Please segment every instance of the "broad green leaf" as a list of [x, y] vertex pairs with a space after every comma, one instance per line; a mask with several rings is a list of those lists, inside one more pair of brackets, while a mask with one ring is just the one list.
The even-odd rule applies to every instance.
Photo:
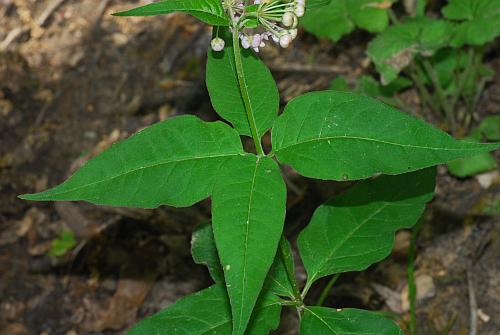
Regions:
[[308, 275], [307, 284], [311, 285], [317, 279], [328, 275], [351, 271], [360, 271], [388, 256], [393, 246], [395, 232], [400, 229], [411, 227], [415, 224], [423, 212], [426, 203], [432, 199], [435, 186], [435, 167], [414, 172], [395, 176], [382, 176], [360, 183], [339, 196], [319, 207], [314, 213], [309, 224], [300, 234], [298, 240], [299, 251]]
[[227, 26], [229, 25], [229, 20], [223, 8], [222, 1], [218, 0], [169, 0], [156, 2], [129, 10], [121, 12], [115, 13], [112, 15], [119, 16], [149, 16], [174, 13], [175, 12], [181, 12], [189, 14], [210, 25]]
[[294, 290], [288, 278], [287, 272], [287, 268], [291, 269], [291, 272], [294, 273], [294, 263], [292, 251], [290, 244], [287, 240], [283, 238], [280, 242], [279, 248], [283, 248], [285, 256], [285, 259], [281, 258], [279, 250], [272, 265], [268, 273], [264, 286], [265, 290], [273, 293], [279, 296], [285, 296], [294, 299]]
[[368, 97], [344, 92], [325, 91], [309, 93], [294, 99], [287, 105], [283, 113], [276, 122], [272, 132], [273, 149], [279, 162], [290, 165], [302, 175], [313, 178], [335, 180], [354, 180], [366, 178], [377, 173], [398, 174], [412, 171], [493, 150], [500, 147], [500, 144], [483, 144], [458, 141], [440, 130], [422, 121]]
[[481, 123], [480, 126], [481, 133], [489, 140], [492, 141], [500, 141], [500, 115], [495, 115], [497, 116], [489, 116], [484, 118]]
[[476, 45], [482, 45], [491, 41], [500, 35], [500, 5], [498, 0], [449, 0], [448, 5], [444, 7], [442, 11], [444, 16], [450, 20], [463, 21], [458, 24], [452, 40], [451, 45], [459, 48], [465, 44]]
[[169, 119], [142, 130], [128, 139], [118, 143], [88, 162], [66, 181], [58, 186], [41, 193], [19, 196], [23, 199], [40, 201], [61, 200], [84, 200], [96, 204], [148, 208], [154, 208], [160, 205], [189, 206], [209, 196], [221, 165], [230, 158], [244, 153], [238, 133], [222, 122], [204, 122], [193, 116], [186, 115]]
[[212, 227], [210, 223], [205, 223], [198, 226], [193, 233], [191, 243], [191, 252], [195, 263], [205, 265], [208, 269], [211, 276], [216, 283], [224, 283], [224, 274], [219, 259], [214, 239]]
[[[225, 28], [214, 28], [216, 35], [218, 30], [218, 36], [225, 40], [225, 49], [219, 52], [209, 51], [206, 72], [206, 83], [213, 107], [221, 117], [229, 121], [241, 135], [251, 135], [249, 122], [240, 90], [236, 72], [234, 52], [231, 35]], [[279, 94], [274, 80], [269, 70], [251, 49], [241, 49], [244, 77], [257, 132], [260, 137], [272, 126], [278, 114], [279, 102]]]
[[425, 17], [420, 17], [411, 19], [399, 24], [390, 27], [384, 31], [371, 41], [368, 47], [367, 54], [373, 61], [378, 71], [381, 75], [382, 84], [387, 84], [397, 78], [400, 71], [410, 64], [414, 56], [418, 54], [427, 56], [431, 55], [440, 48], [447, 45], [449, 42], [453, 27], [451, 23], [441, 20], [437, 20]]
[[274, 259], [284, 224], [286, 193], [286, 188], [278, 166], [273, 160], [267, 157], [259, 157], [252, 155], [234, 157], [224, 165], [223, 170], [214, 187], [212, 202], [213, 229], [218, 252], [224, 271], [224, 275], [232, 309], [233, 321], [233, 335], [243, 334], [270, 267]]
[[405, 335], [394, 322], [385, 318], [376, 312], [372, 312], [356, 309], [334, 309], [323, 307], [305, 307], [300, 327], [301, 335], [329, 335], [327, 334], [337, 335]]
[[333, 0], [308, 0], [306, 3], [306, 8], [307, 10], [322, 7], [327, 5]]
[[380, 5], [386, 0], [332, 0], [325, 6], [320, 6], [314, 9], [308, 9], [305, 16], [300, 20], [306, 30], [320, 37], [325, 37], [337, 42], [343, 36], [351, 32], [356, 26], [371, 32], [379, 32], [385, 29], [388, 24], [388, 17], [387, 10]]
[[[181, 299], [171, 306], [150, 317], [141, 321], [132, 328], [127, 334], [132, 335], [220, 335], [231, 335], [232, 327], [230, 305], [224, 285], [215, 285], [211, 287]], [[266, 295], [260, 299], [256, 307], [254, 316], [246, 334], [251, 335], [267, 335], [270, 330], [277, 328], [279, 321], [281, 309], [280, 303], [278, 298], [272, 295]]]

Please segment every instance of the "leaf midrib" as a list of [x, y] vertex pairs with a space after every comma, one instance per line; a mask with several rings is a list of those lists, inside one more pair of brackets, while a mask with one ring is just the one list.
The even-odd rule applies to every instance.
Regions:
[[75, 191], [81, 189], [89, 187], [102, 183], [108, 182], [114, 179], [120, 178], [132, 173], [139, 171], [156, 167], [164, 165], [179, 163], [188, 161], [192, 160], [207, 159], [220, 158], [225, 157], [227, 158], [240, 155], [240, 152], [235, 154], [229, 154], [209, 156], [204, 156], [190, 157], [182, 159], [175, 160], [163, 161], [159, 163], [139, 167], [114, 176], [83, 185], [76, 187], [60, 192], [50, 194], [51, 196], [55, 196]]
[[338, 334], [334, 329], [333, 330], [330, 326], [324, 319], [317, 314], [315, 313], [310, 309], [306, 307], [305, 309], [308, 311], [319, 320], [335, 335], [339, 335]]
[[[245, 238], [244, 247], [243, 270], [242, 287], [241, 301], [242, 303], [245, 295], [246, 287], [245, 283], [246, 281], [247, 263], [248, 243], [248, 239], [250, 223], [250, 215], [255, 183], [257, 173], [260, 161], [260, 157], [258, 155], [255, 164], [255, 168], [253, 174], [249, 197], [247, 214]], [[238, 329], [241, 329], [243, 310], [243, 304], [241, 304], [239, 314], [240, 314], [239, 319]]]
[[[352, 136], [331, 136], [327, 137], [315, 138], [293, 143], [289, 145], [283, 146], [275, 150], [278, 152], [296, 146], [309, 143], [325, 141], [342, 139], [353, 140], [358, 140], [370, 142], [375, 142], [390, 145], [401, 147], [419, 149], [433, 150], [454, 151], [473, 151], [478, 150], [478, 147], [470, 148], [457, 148], [435, 147], [431, 147], [421, 146], [410, 144], [404, 144], [387, 141], [371, 138]], [[485, 147], [489, 147], [489, 144], [484, 144]]]

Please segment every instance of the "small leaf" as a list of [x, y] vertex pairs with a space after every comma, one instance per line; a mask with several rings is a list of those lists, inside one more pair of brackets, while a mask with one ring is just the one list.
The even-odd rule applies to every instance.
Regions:
[[387, 1], [383, 0], [334, 0], [329, 2], [326, 6], [319, 6], [314, 9], [310, 9], [308, 0], [308, 9], [304, 18], [300, 21], [306, 30], [320, 37], [325, 37], [329, 38], [333, 41], [337, 41], [343, 36], [351, 32], [356, 26], [371, 32], [379, 32], [385, 29], [388, 24], [387, 8], [379, 7]]
[[77, 242], [74, 235], [71, 231], [67, 230], [63, 230], [60, 234], [57, 239], [53, 240], [50, 250], [48, 252], [49, 255], [58, 257], [63, 256], [76, 245]]
[[174, 13], [175, 12], [181, 12], [189, 14], [210, 25], [227, 26], [229, 25], [229, 20], [222, 5], [222, 1], [218, 0], [168, 0], [153, 3], [122, 12], [114, 13], [115, 16], [149, 16]]
[[495, 115], [497, 116], [489, 116], [484, 118], [481, 123], [480, 126], [481, 133], [490, 141], [500, 141], [500, 115]]
[[287, 240], [283, 238], [280, 242], [280, 249], [283, 242], [283, 249], [285, 252], [285, 260], [280, 256], [280, 252], [278, 252], [273, 263], [265, 281], [264, 286], [265, 290], [269, 291], [279, 296], [285, 296], [294, 299], [294, 291], [287, 274], [287, 268], [291, 269], [291, 272], [294, 273], [294, 263], [292, 251], [290, 244]]
[[397, 110], [371, 98], [350, 93], [342, 92], [325, 91], [309, 93], [294, 99], [288, 103], [283, 113], [276, 122], [272, 132], [273, 149], [279, 162], [290, 165], [302, 175], [313, 178], [335, 180], [354, 180], [366, 178], [377, 173], [398, 174], [416, 170], [500, 148], [500, 144], [483, 144], [458, 141], [442, 131], [418, 119]]
[[191, 253], [196, 264], [201, 264], [207, 266], [208, 269], [211, 276], [216, 283], [224, 283], [224, 274], [219, 259], [214, 239], [212, 227], [210, 223], [205, 223], [198, 226], [193, 233], [191, 243]]
[[429, 56], [433, 54], [441, 47], [448, 45], [453, 29], [452, 23], [441, 20], [437, 20], [425, 17], [409, 19], [402, 23], [390, 27], [377, 36], [368, 46], [367, 54], [372, 59], [381, 75], [382, 84], [386, 85], [398, 77], [399, 72], [409, 65], [415, 55], [419, 54]]
[[465, 44], [476, 45], [481, 45], [493, 41], [496, 37], [500, 36], [500, 6], [497, 0], [449, 0], [448, 4], [442, 10], [444, 16], [451, 20], [461, 21], [457, 27], [451, 45], [455, 47], [460, 47]]
[[457, 177], [463, 178], [471, 176], [484, 172], [491, 171], [497, 167], [497, 163], [495, 158], [491, 154], [487, 153], [483, 153], [470, 157], [456, 160], [448, 163], [448, 169], [451, 174]]
[[[233, 45], [231, 35], [225, 28], [214, 28], [214, 33], [225, 40], [225, 47], [223, 51], [209, 51], [206, 72], [206, 82], [210, 97], [215, 110], [221, 117], [229, 121], [241, 135], [252, 135], [243, 99], [240, 90], [236, 71]], [[241, 49], [244, 77], [257, 132], [260, 137], [272, 126], [278, 114], [279, 102], [279, 94], [274, 80], [269, 70], [251, 49]]]
[[[151, 334], [160, 335], [216, 335], [231, 335], [232, 328], [230, 306], [225, 289], [224, 285], [214, 285], [214, 286], [183, 298], [171, 306], [156, 314], [141, 321], [132, 328], [127, 334], [130, 335], [147, 335]], [[281, 308], [278, 297], [270, 295], [266, 295], [259, 300], [256, 307], [254, 316], [247, 333], [249, 335], [267, 335], [269, 331], [276, 328], [279, 322]]]
[[243, 334], [270, 267], [274, 259], [283, 227], [285, 212], [286, 188], [278, 166], [273, 160], [267, 157], [259, 157], [252, 155], [234, 157], [223, 168], [225, 173], [220, 176], [214, 187], [212, 201], [213, 229], [218, 252], [224, 271], [225, 280], [232, 308], [233, 322], [233, 335], [239, 335]]
[[343, 76], [338, 76], [331, 82], [330, 87], [330, 89], [336, 91], [349, 91], [349, 86], [345, 77]]
[[58, 186], [40, 193], [19, 196], [23, 199], [41, 201], [66, 200], [84, 200], [96, 204], [148, 208], [154, 208], [160, 205], [189, 206], [209, 196], [221, 165], [230, 158], [242, 154], [243, 150], [238, 134], [227, 125], [221, 122], [206, 123], [193, 116], [185, 115], [158, 123], [139, 132], [128, 139], [116, 144], [98, 156], [88, 162], [66, 181]]
[[330, 334], [335, 335], [405, 335], [394, 322], [383, 317], [377, 313], [356, 309], [345, 309], [339, 310], [323, 307], [306, 307], [301, 321], [301, 335], [326, 335]]
[[394, 243], [394, 235], [397, 230], [413, 226], [422, 214], [426, 203], [432, 199], [435, 186], [435, 167], [410, 173], [394, 176], [382, 176], [364, 182], [355, 186], [339, 196], [319, 207], [314, 213], [309, 224], [301, 233], [298, 239], [298, 245], [301, 256], [308, 275], [307, 283], [308, 287], [319, 278], [333, 274], [351, 271], [360, 271], [388, 256]]

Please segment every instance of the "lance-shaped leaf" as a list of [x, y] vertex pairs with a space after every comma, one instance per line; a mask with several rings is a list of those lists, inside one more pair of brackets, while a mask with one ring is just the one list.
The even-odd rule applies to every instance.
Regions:
[[214, 33], [225, 40], [225, 49], [219, 52], [209, 51], [206, 70], [206, 83], [213, 107], [220, 116], [228, 121], [243, 135], [251, 135], [249, 122], [253, 122], [260, 138], [273, 124], [277, 116], [279, 107], [279, 94], [274, 80], [269, 70], [251, 49], [241, 49], [241, 56], [245, 85], [241, 89], [246, 90], [249, 98], [252, 120], [248, 119], [247, 113], [237, 77], [235, 58], [231, 35], [227, 29], [216, 27]]
[[413, 226], [422, 214], [426, 203], [432, 199], [435, 186], [435, 167], [410, 173], [394, 176], [383, 176], [363, 182], [318, 208], [313, 215], [309, 224], [301, 233], [298, 240], [299, 251], [308, 275], [307, 286], [311, 285], [316, 279], [332, 274], [353, 271], [360, 271], [365, 269], [370, 265], [383, 259], [391, 252], [394, 240], [394, 235], [397, 230]]
[[174, 13], [175, 12], [181, 12], [189, 14], [210, 25], [229, 26], [229, 20], [222, 5], [222, 1], [218, 0], [168, 0], [156, 2], [129, 10], [121, 12], [115, 13], [112, 15], [119, 16], [149, 16]]
[[186, 115], [163, 121], [141, 131], [127, 139], [118, 143], [88, 162], [66, 181], [58, 186], [40, 193], [20, 196], [22, 199], [42, 201], [61, 200], [83, 200], [97, 204], [149, 208], [153, 208], [161, 205], [188, 206], [210, 196], [220, 166], [230, 158], [244, 153], [238, 133], [222, 122], [207, 123], [193, 116]]
[[265, 289], [279, 296], [285, 296], [295, 300], [294, 289], [288, 275], [287, 270], [288, 268], [291, 274], [295, 274], [293, 256], [291, 247], [289, 242], [283, 237], [278, 248], [282, 248], [284, 257], [281, 257], [281, 251], [278, 252], [272, 265], [268, 273], [264, 286]]
[[290, 165], [302, 175], [314, 178], [337, 180], [353, 180], [366, 178], [377, 173], [398, 174], [420, 169], [499, 148], [500, 144], [482, 144], [456, 140], [444, 132], [414, 117], [410, 116], [369, 97], [343, 92], [324, 91], [306, 94], [292, 100], [286, 107], [284, 112], [278, 119], [272, 131], [273, 149], [279, 161]]
[[343, 309], [339, 310], [323, 307], [305, 307], [300, 327], [301, 335], [353, 335], [357, 334], [362, 335], [402, 335], [404, 334], [394, 322], [385, 318], [378, 313], [355, 309]]
[[461, 21], [456, 28], [451, 44], [453, 47], [460, 47], [465, 44], [476, 45], [482, 45], [493, 40], [500, 35], [500, 5], [498, 0], [449, 0], [448, 5], [444, 7], [442, 11], [445, 17], [451, 20]]
[[278, 166], [273, 160], [267, 157], [257, 157], [253, 155], [237, 156], [225, 164], [223, 170], [214, 187], [212, 201], [213, 229], [218, 252], [224, 271], [225, 280], [232, 308], [233, 324], [233, 335], [240, 335], [244, 333], [246, 327], [258, 296], [263, 286], [263, 282], [274, 259], [284, 224], [286, 193], [286, 188]]
[[[212, 225], [208, 222], [197, 227], [193, 233], [191, 244], [191, 250], [193, 258], [196, 263], [206, 265], [211, 276], [216, 283], [224, 283], [224, 274], [219, 259], [213, 234]], [[294, 273], [294, 267], [292, 251], [289, 242], [284, 239], [279, 243], [282, 243], [284, 249], [285, 259], [281, 257], [279, 251], [276, 255], [273, 263], [269, 271], [266, 279], [264, 285], [265, 290], [273, 293], [279, 296], [286, 296], [294, 299], [294, 291], [287, 274], [286, 267], [290, 268], [292, 273]]]
[[383, 6], [388, 2], [385, 0], [332, 0], [325, 6], [318, 6], [310, 9], [309, 0], [307, 3], [308, 9], [301, 22], [306, 30], [320, 37], [327, 37], [334, 41], [338, 40], [343, 36], [353, 31], [356, 26], [371, 32], [379, 32], [385, 29], [388, 24], [388, 19], [387, 6]]
[[198, 226], [193, 233], [191, 243], [191, 252], [195, 263], [205, 265], [208, 269], [211, 276], [216, 283], [224, 283], [224, 274], [219, 259], [214, 239], [212, 227], [210, 223], [205, 223]]
[[431, 56], [438, 49], [448, 45], [453, 31], [453, 25], [446, 21], [433, 19], [425, 17], [420, 17], [407, 20], [403, 22], [390, 27], [381, 33], [368, 45], [367, 54], [374, 62], [378, 71], [381, 75], [381, 80], [384, 85], [389, 83], [397, 78], [400, 71], [410, 64], [414, 56], [418, 54], [426, 56]]
[[[214, 285], [214, 286], [183, 298], [171, 306], [156, 314], [141, 321], [126, 334], [131, 335], [147, 335], [151, 334], [160, 335], [231, 335], [232, 327], [230, 305], [224, 285]], [[280, 303], [278, 298], [272, 295], [265, 295], [259, 300], [251, 323], [246, 334], [251, 335], [267, 335], [270, 330], [277, 328], [279, 321], [281, 309]]]

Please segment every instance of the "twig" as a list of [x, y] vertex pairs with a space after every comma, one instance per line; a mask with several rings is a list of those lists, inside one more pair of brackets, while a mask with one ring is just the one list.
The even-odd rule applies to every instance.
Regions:
[[469, 327], [469, 335], [477, 335], [477, 301], [473, 282], [471, 264], [467, 268], [467, 282], [469, 301], [470, 324]]
[[66, 0], [53, 0], [42, 13], [38, 18], [36, 21], [37, 25], [41, 27], [45, 26], [52, 15]]
[[102, 18], [109, 4], [110, 0], [103, 0], [102, 2], [101, 0], [97, 9], [97, 16], [93, 24], [91, 29], [92, 33], [94, 33], [99, 29]]
[[344, 74], [348, 73], [350, 69], [334, 65], [311, 64], [289, 63], [274, 63], [269, 65], [270, 69], [277, 72], [300, 72], [323, 73], [327, 73]]
[[3, 41], [0, 44], [0, 51], [3, 51], [7, 49], [10, 45], [12, 43], [19, 37], [30, 30], [30, 28], [25, 26], [26, 27], [17, 27], [10, 31]]

